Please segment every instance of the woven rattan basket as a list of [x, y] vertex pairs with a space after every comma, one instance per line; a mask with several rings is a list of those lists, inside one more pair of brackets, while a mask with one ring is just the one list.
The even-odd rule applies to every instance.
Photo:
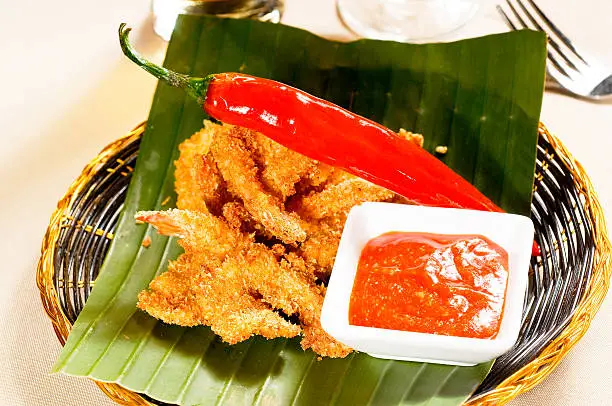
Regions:
[[[516, 346], [508, 353], [497, 359], [490, 373], [466, 404], [473, 405], [500, 405], [535, 386], [551, 373], [567, 353], [585, 333], [607, 292], [611, 274], [611, 247], [601, 207], [588, 177], [581, 166], [557, 138], [540, 125], [532, 214], [542, 255], [533, 259], [521, 333]], [[88, 164], [60, 202], [52, 217], [42, 245], [42, 253], [37, 272], [37, 282], [45, 309], [62, 344], [67, 338], [72, 325], [87, 299], [113, 235], [128, 187], [145, 124], [143, 122], [128, 134], [108, 146]], [[159, 403], [114, 384], [95, 382], [113, 401], [128, 405], [154, 405]]]

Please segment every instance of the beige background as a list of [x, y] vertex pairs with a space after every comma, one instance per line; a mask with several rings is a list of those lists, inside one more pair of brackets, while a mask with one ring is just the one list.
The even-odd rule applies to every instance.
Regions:
[[[0, 0], [0, 260], [0, 405], [111, 405], [110, 401], [91, 383], [82, 379], [47, 374], [61, 348], [41, 307], [34, 279], [41, 241], [55, 204], [85, 164], [104, 146], [147, 117], [155, 82], [121, 56], [115, 34], [119, 22], [125, 21], [134, 26], [137, 47], [155, 60], [161, 60], [166, 44], [152, 34], [148, 0], [81, 1], [77, 0], [31, 1]], [[512, 405], [612, 405], [612, 302], [609, 296], [586, 335], [569, 354], [552, 376], [534, 390], [514, 401]], [[612, 104], [598, 105], [548, 93], [544, 97], [542, 119], [570, 148], [588, 170], [608, 214], [612, 209], [612, 184], [607, 180], [612, 168], [610, 157], [612, 149]], [[577, 43], [612, 66], [612, 39], [609, 26], [612, 21], [612, 3], [607, 0], [538, 0], [540, 4]], [[319, 34], [339, 38], [351, 38], [337, 21], [332, 0], [288, 0], [283, 22], [306, 28]], [[470, 36], [506, 30], [489, 4], [485, 12], [456, 36]]]

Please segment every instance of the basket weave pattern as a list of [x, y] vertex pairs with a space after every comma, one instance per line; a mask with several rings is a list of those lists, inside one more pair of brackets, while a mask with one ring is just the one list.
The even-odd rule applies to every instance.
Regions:
[[[500, 405], [535, 386], [551, 373], [567, 353], [586, 332], [608, 290], [611, 273], [611, 247], [602, 210], [589, 179], [584, 170], [559, 140], [540, 124], [540, 138], [532, 214], [537, 232], [536, 238], [542, 249], [542, 256], [533, 262], [524, 322], [519, 341], [511, 353], [498, 359], [489, 375], [466, 405]], [[53, 214], [43, 242], [37, 273], [37, 282], [44, 308], [52, 322], [58, 339], [64, 345], [74, 321], [88, 297], [111, 239], [127, 188], [145, 122], [108, 146], [86, 166], [81, 174], [73, 183]], [[159, 405], [151, 400], [118, 385], [94, 381], [113, 401], [125, 405]], [[550, 203], [550, 195], [567, 190], [565, 207]], [[562, 305], [555, 306], [538, 299], [551, 291]], [[78, 261], [74, 259], [75, 250], [80, 253]], [[104, 209], [100, 210], [100, 201], [104, 202]]]
[[[554, 153], [570, 173], [580, 201], [575, 202], [576, 206], [582, 204], [592, 231], [591, 235], [593, 248], [592, 271], [580, 300], [575, 306], [573, 313], [569, 316], [566, 327], [544, 347], [537, 357], [501, 382], [492, 390], [469, 400], [466, 405], [498, 405], [506, 403], [521, 393], [528, 391], [541, 382], [553, 371], [573, 346], [584, 336], [608, 291], [612, 274], [612, 247], [608, 234], [603, 211], [591, 182], [583, 167], [571, 154], [559, 139], [549, 133], [544, 125], [540, 124], [539, 129], [540, 137], [546, 138], [553, 151], [545, 151], [552, 160]], [[562, 243], [566, 244], [569, 237], [561, 238], [561, 243], [554, 248], [558, 251]], [[536, 177], [536, 188], [540, 179], [541, 171]], [[547, 165], [540, 165], [540, 169], [547, 170]], [[577, 258], [582, 261], [588, 258]]]

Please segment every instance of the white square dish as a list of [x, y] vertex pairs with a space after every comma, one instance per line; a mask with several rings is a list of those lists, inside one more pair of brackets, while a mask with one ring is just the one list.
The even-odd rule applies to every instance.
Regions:
[[[348, 216], [341, 239], [323, 305], [321, 319], [322, 328], [337, 340], [355, 349], [380, 358], [458, 365], [473, 365], [491, 360], [508, 351], [516, 341], [520, 328], [534, 233], [533, 222], [527, 217], [518, 215], [470, 210], [406, 205], [387, 203], [364, 203], [353, 208]], [[454, 235], [461, 234], [483, 235], [504, 248], [508, 254], [508, 277], [503, 313], [498, 334], [494, 339], [482, 339], [412, 332], [360, 326], [349, 325], [349, 304], [361, 251], [369, 240], [384, 233], [393, 231], [430, 233]]]

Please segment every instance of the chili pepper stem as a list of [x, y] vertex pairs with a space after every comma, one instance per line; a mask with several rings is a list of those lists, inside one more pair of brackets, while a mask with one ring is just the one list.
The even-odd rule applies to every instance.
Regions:
[[200, 105], [204, 104], [209, 83], [213, 79], [214, 75], [209, 75], [203, 78], [193, 77], [175, 72], [153, 63], [144, 58], [135, 51], [129, 41], [129, 34], [131, 30], [125, 23], [121, 23], [118, 30], [121, 48], [124, 54], [131, 60], [146, 71], [157, 78], [174, 87], [181, 88], [189, 95], [197, 100]]

